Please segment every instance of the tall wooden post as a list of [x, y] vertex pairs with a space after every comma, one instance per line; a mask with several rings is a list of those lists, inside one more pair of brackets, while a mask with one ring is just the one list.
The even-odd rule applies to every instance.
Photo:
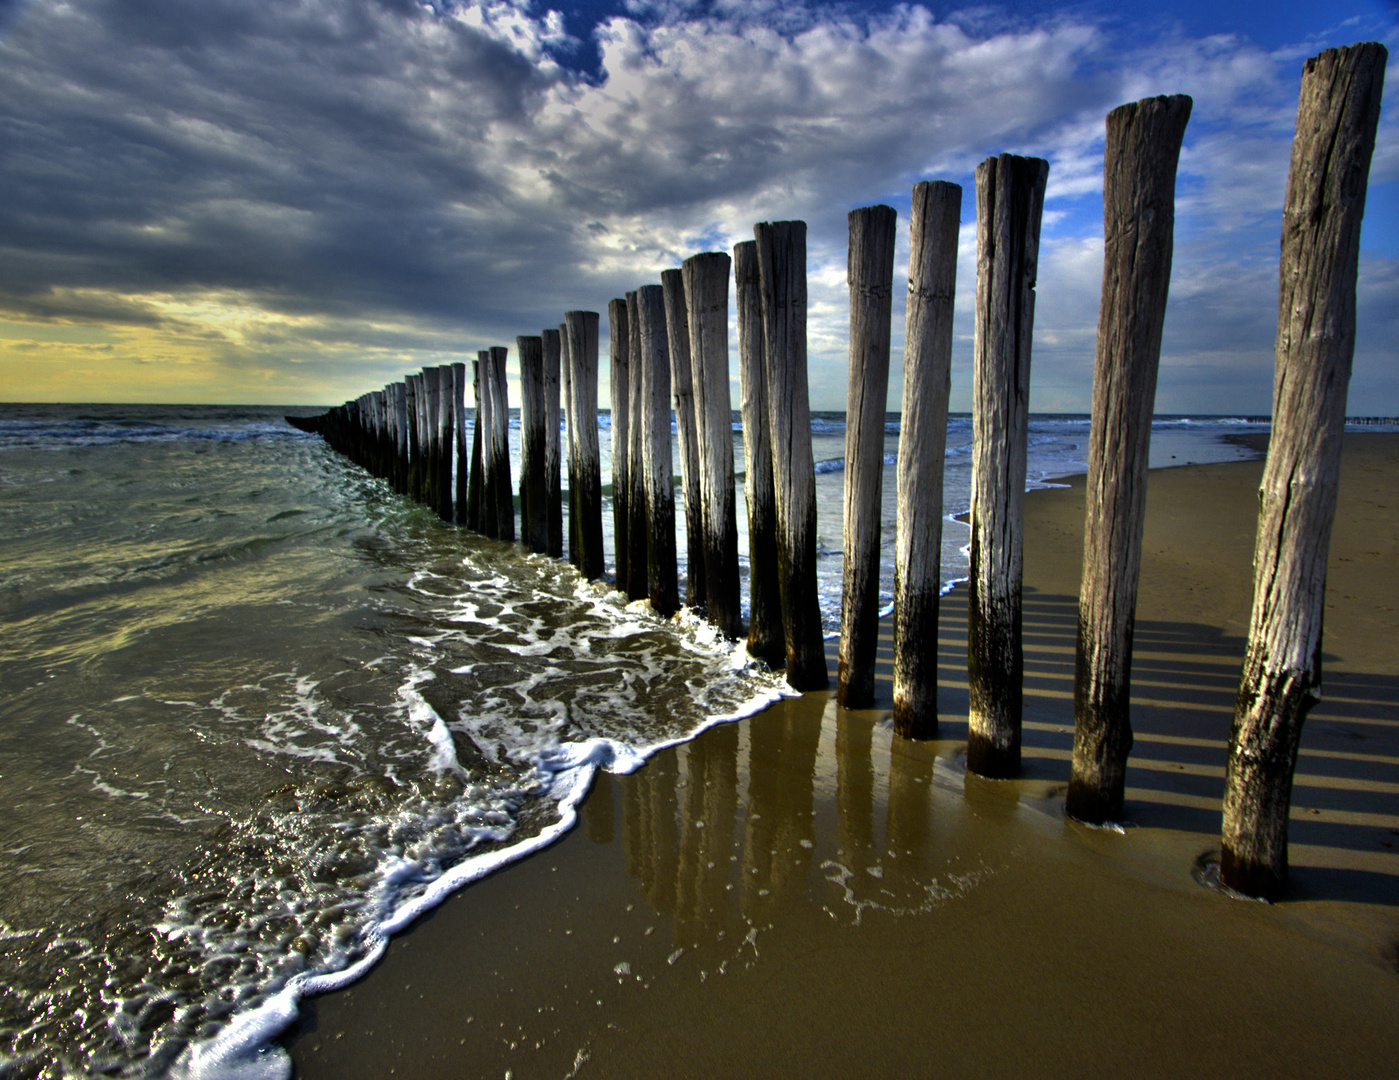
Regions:
[[1285, 890], [1288, 874], [1287, 841], [1292, 781], [1303, 722], [1320, 695], [1325, 574], [1336, 498], [1347, 389], [1354, 352], [1359, 241], [1387, 61], [1387, 49], [1374, 42], [1325, 51], [1305, 63], [1283, 217], [1279, 309], [1272, 434], [1260, 492], [1260, 515], [1254, 555], [1255, 585], [1249, 637], [1232, 728], [1224, 798], [1221, 873], [1224, 884], [1247, 895], [1275, 898]]
[[452, 365], [438, 365], [437, 371], [440, 399], [438, 423], [439, 458], [438, 462], [439, 494], [436, 510], [444, 521], [450, 523], [454, 521], [453, 457], [455, 448], [454, 430], [455, 426], [455, 414], [453, 406], [453, 395], [454, 383]]
[[542, 337], [518, 336], [517, 353], [520, 372], [521, 400], [521, 473], [520, 488], [522, 541], [532, 551], [542, 553], [547, 551], [547, 482], [546, 467], [543, 350]]
[[645, 406], [642, 411], [644, 452], [643, 459], [646, 508], [648, 593], [653, 609], [665, 618], [679, 609], [678, 578], [676, 558], [671, 435], [671, 395], [668, 338], [663, 287], [659, 285], [646, 285], [637, 290]]
[[687, 579], [685, 605], [693, 608], [704, 607], [706, 600], [705, 574], [702, 534], [702, 508], [700, 494], [698, 445], [696, 432], [694, 380], [689, 331], [689, 320], [681, 270], [670, 269], [662, 272], [670, 362], [670, 371], [686, 524]]
[[453, 440], [455, 447], [456, 473], [454, 497], [455, 523], [464, 526], [468, 523], [469, 457], [465, 434], [465, 406], [466, 372], [464, 362], [452, 363]]
[[510, 470], [508, 435], [509, 428], [507, 371], [506, 367], [508, 352], [506, 347], [497, 346], [490, 349], [492, 404], [492, 456], [497, 477], [496, 492], [497, 499], [496, 512], [500, 539], [513, 542], [516, 538], [513, 494]]
[[971, 548], [968, 611], [969, 724], [967, 765], [970, 770], [988, 777], [1011, 777], [1020, 772], [1022, 689], [1021, 595], [1023, 562], [1023, 516], [1027, 463], [1027, 435], [1031, 348], [1039, 236], [1048, 162], [1005, 154], [985, 160], [976, 170], [978, 257], [973, 383], [973, 466], [971, 482]]
[[817, 589], [815, 472], [812, 455], [807, 360], [806, 224], [802, 221], [757, 224], [755, 230], [761, 287], [770, 435], [773, 448], [774, 488], [778, 543], [779, 580], [787, 656], [786, 679], [795, 690], [821, 690], [829, 685]]
[[904, 359], [904, 379], [898, 452], [895, 575], [893, 720], [896, 734], [906, 738], [931, 739], [938, 733], [937, 678], [944, 478], [958, 244], [962, 191], [958, 184], [920, 182], [913, 188]]
[[739, 371], [745, 464], [744, 486], [749, 528], [750, 603], [748, 653], [776, 667], [784, 664], [786, 653], [780, 597], [773, 479], [772, 450], [768, 427], [769, 412], [762, 323], [762, 302], [756, 241], [744, 241], [734, 247], [733, 259], [736, 296]]
[[850, 298], [850, 333], [843, 530], [844, 541], [843, 594], [837, 692], [838, 703], [848, 708], [868, 708], [874, 705], [875, 667], [878, 638], [882, 488], [892, 310], [893, 267], [897, 214], [891, 206], [873, 206], [849, 212], [848, 283]]
[[438, 370], [434, 367], [425, 367], [422, 372], [426, 393], [426, 408], [424, 429], [426, 473], [425, 482], [425, 503], [434, 513], [439, 512], [440, 500], [440, 416], [442, 401]]
[[682, 266], [690, 346], [701, 519], [701, 547], [704, 566], [704, 596], [708, 620], [729, 638], [737, 638], [743, 633], [739, 576], [733, 460], [733, 438], [728, 353], [728, 292], [730, 257], [724, 252], [706, 252], [687, 259]]
[[409, 438], [407, 388], [406, 382], [394, 383], [394, 405], [397, 440], [397, 461], [396, 488], [402, 494], [408, 493], [409, 475]]
[[484, 482], [482, 456], [483, 413], [482, 390], [482, 364], [479, 358], [472, 362], [473, 390], [473, 427], [469, 482], [467, 495], [468, 517], [467, 525], [473, 530], [484, 533]]
[[580, 488], [575, 470], [577, 458], [575, 443], [577, 424], [574, 412], [574, 400], [572, 388], [572, 366], [569, 353], [569, 340], [566, 324], [558, 324], [561, 347], [561, 363], [565, 424], [563, 442], [563, 451], [568, 479], [568, 562], [578, 568], [581, 548], [578, 532], [580, 513], [578, 500]]
[[554, 558], [563, 558], [562, 498], [560, 436], [561, 349], [561, 337], [557, 329], [544, 329], [541, 334], [543, 359], [543, 392], [545, 419], [545, 462], [547, 493], [547, 553]]
[[407, 495], [414, 500], [420, 499], [420, 485], [421, 455], [418, 442], [418, 385], [416, 376], [410, 373], [404, 379], [407, 447], [408, 458], [407, 473]]
[[628, 466], [630, 488], [628, 502], [630, 519], [628, 526], [628, 576], [626, 589], [629, 600], [646, 599], [649, 595], [648, 543], [649, 529], [647, 522], [645, 450], [646, 442], [645, 429], [646, 396], [639, 301], [637, 292], [629, 292], [625, 295], [628, 311], [630, 390]]
[[495, 416], [496, 398], [494, 388], [494, 367], [489, 349], [478, 351], [478, 364], [480, 376], [480, 410], [478, 418], [482, 442], [481, 531], [488, 538], [497, 539], [501, 537], [499, 514], [500, 497], [497, 488], [500, 481], [495, 454]]
[[577, 433], [571, 445], [578, 458], [574, 469], [579, 487], [577, 533], [580, 549], [578, 568], [588, 580], [601, 578], [605, 569], [601, 504], [601, 472], [597, 414], [599, 313], [590, 311], [570, 311], [565, 314], [568, 345], [566, 351], [571, 366], [571, 389]]
[[626, 591], [628, 578], [627, 567], [629, 511], [629, 472], [628, 468], [630, 391], [629, 378], [630, 346], [626, 299], [613, 299], [608, 304], [610, 369], [610, 414], [615, 562], [615, 579], [617, 590]]
[[1074, 703], [1075, 731], [1072, 772], [1065, 812], [1095, 825], [1122, 818], [1127, 758], [1133, 742], [1130, 721], [1130, 669], [1146, 495], [1149, 442], [1172, 259], [1175, 186], [1178, 159], [1193, 101], [1186, 95], [1150, 98], [1114, 109], [1107, 117], [1103, 194], [1105, 251], [1089, 446], [1083, 569], [1080, 592]]

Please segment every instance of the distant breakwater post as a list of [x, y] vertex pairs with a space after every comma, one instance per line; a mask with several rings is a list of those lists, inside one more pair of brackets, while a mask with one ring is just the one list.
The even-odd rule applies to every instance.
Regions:
[[679, 610], [678, 575], [675, 531], [671, 431], [671, 374], [664, 292], [662, 285], [643, 285], [637, 292], [641, 354], [642, 410], [642, 472], [644, 480], [647, 595], [654, 610], [666, 618]]
[[1220, 876], [1224, 884], [1242, 893], [1272, 899], [1284, 893], [1288, 877], [1287, 843], [1292, 783], [1303, 722], [1320, 695], [1325, 578], [1355, 337], [1359, 241], [1388, 53], [1378, 42], [1325, 51], [1305, 63], [1283, 216], [1272, 433], [1260, 493], [1260, 515], [1254, 555], [1254, 593], [1249, 636], [1231, 733], [1224, 800]]
[[[824, 689], [829, 683], [816, 590], [815, 494], [806, 362], [806, 224], [762, 223], [728, 255], [706, 251], [610, 305], [616, 587], [667, 617], [679, 609], [670, 418], [695, 441], [682, 469], [699, 492], [690, 516], [690, 597], [728, 637], [741, 637], [726, 319], [730, 265], [735, 289], [751, 584], [748, 652], [785, 670], [795, 690]], [[1383, 45], [1372, 43], [1325, 51], [1305, 64], [1284, 214], [1272, 437], [1260, 493], [1253, 608], [1226, 769], [1220, 878], [1250, 896], [1278, 897], [1287, 885], [1287, 821], [1301, 726], [1319, 695], [1325, 574], [1354, 341], [1359, 238], [1387, 59]], [[1075, 688], [1075, 741], [1067, 812], [1090, 823], [1121, 819], [1130, 742], [1130, 667], [1152, 411], [1172, 259], [1175, 174], [1192, 102], [1182, 94], [1126, 104], [1108, 115], [1104, 176], [1105, 263], [1096, 357]], [[969, 769], [993, 777], [1019, 773], [1021, 681], [1020, 603], [1029, 375], [1040, 225], [1048, 163], [1003, 154], [977, 168], [978, 267], [973, 397], [972, 563], [968, 597]], [[894, 725], [898, 736], [927, 739], [937, 734], [937, 634], [942, 493], [961, 188], [927, 181], [913, 188], [895, 557]], [[505, 541], [516, 536], [508, 448], [507, 349], [494, 346], [473, 363], [474, 418], [469, 463], [465, 430], [465, 364], [430, 367], [313, 418], [287, 418], [441, 516]], [[559, 328], [517, 339], [521, 380], [521, 528], [526, 545], [564, 556], [560, 472], [566, 446], [570, 495], [568, 556], [588, 578], [602, 577], [600, 460], [597, 439], [597, 313], [568, 312]], [[877, 579], [867, 552], [877, 546], [895, 214], [885, 206], [850, 214], [851, 355], [844, 535], [846, 562], [839, 697], [847, 707], [864, 705]]]
[[548, 545], [548, 510], [546, 430], [546, 413], [544, 395], [544, 369], [542, 336], [518, 336], [516, 340], [521, 394], [520, 416], [521, 452], [520, 503], [522, 541], [532, 552], [546, 553]]
[[984, 160], [976, 171], [978, 249], [973, 378], [973, 437], [970, 522], [971, 526], [968, 633], [969, 722], [967, 764], [971, 771], [993, 778], [1013, 777], [1020, 773], [1023, 663], [1022, 638], [1023, 517], [1026, 480], [1031, 348], [1040, 229], [1049, 162], [1004, 154]]
[[904, 380], [897, 465], [897, 510], [895, 576], [893, 720], [896, 733], [909, 739], [931, 739], [937, 735], [937, 648], [940, 599], [944, 466], [951, 377], [952, 339], [962, 188], [946, 182], [921, 182], [913, 188], [904, 359]]
[[547, 554], [554, 558], [563, 558], [561, 433], [561, 339], [557, 329], [548, 328], [541, 331], [543, 366], [543, 395], [545, 418], [545, 461], [547, 500]]
[[704, 609], [706, 602], [702, 531], [702, 509], [700, 500], [698, 439], [695, 426], [694, 377], [691, 350], [689, 320], [682, 271], [668, 268], [661, 275], [669, 353], [671, 389], [681, 472], [681, 484], [685, 517], [687, 578], [684, 604], [689, 608]]
[[878, 642], [882, 485], [892, 312], [892, 291], [897, 214], [893, 208], [883, 205], [853, 210], [848, 214], [849, 236], [847, 274], [850, 304], [848, 393], [847, 397], [843, 515], [843, 592], [836, 700], [846, 708], [871, 708], [875, 700], [875, 664]]
[[795, 690], [824, 690], [829, 684], [817, 590], [815, 477], [811, 441], [807, 363], [807, 334], [806, 224], [797, 220], [755, 225], [761, 296], [765, 367], [768, 395], [769, 436], [773, 448], [774, 500], [777, 535], [778, 576], [786, 650], [786, 679]]
[[769, 411], [762, 317], [762, 302], [756, 241], [743, 241], [733, 248], [742, 426], [744, 434], [745, 475], [744, 484], [749, 526], [750, 612], [747, 646], [749, 653], [777, 668], [785, 662], [786, 650], [780, 596], [773, 477], [773, 450], [768, 429]]
[[611, 434], [615, 581], [618, 588], [625, 591], [628, 577], [627, 562], [629, 545], [628, 528], [630, 518], [629, 501], [630, 489], [629, 484], [630, 346], [627, 300], [621, 298], [610, 300], [608, 305], [609, 335], [610, 430]]
[[639, 291], [626, 292], [630, 389], [627, 452], [629, 478], [626, 575], [625, 585], [619, 578], [618, 585], [632, 601], [646, 599], [649, 594], [649, 576], [647, 542], [648, 533], [645, 470], [645, 425], [644, 416], [645, 394], [645, 372], [643, 366]]
[[1149, 442], [1171, 269], [1177, 164], [1192, 105], [1190, 96], [1155, 97], [1118, 107], [1107, 116], [1104, 173], [1104, 267], [1094, 375], [1074, 693], [1075, 730], [1071, 779], [1066, 800], [1067, 814], [1096, 825], [1122, 818], [1127, 761], [1133, 740], [1130, 722], [1130, 669], [1146, 497]]
[[574, 533], [579, 548], [575, 565], [588, 580], [597, 580], [603, 576], [605, 567], [601, 502], [601, 472], [597, 406], [598, 386], [599, 313], [591, 311], [570, 311], [565, 314], [565, 354], [569, 362], [573, 425], [576, 429], [569, 440], [571, 455], [571, 484], [576, 483], [576, 498], [571, 495], [571, 516], [576, 515], [577, 524]]
[[740, 589], [728, 339], [728, 288], [731, 260], [725, 252], [704, 252], [684, 261], [682, 271], [688, 316], [699, 477], [702, 561], [704, 566], [705, 609], [707, 620], [729, 638], [736, 639], [743, 635]]

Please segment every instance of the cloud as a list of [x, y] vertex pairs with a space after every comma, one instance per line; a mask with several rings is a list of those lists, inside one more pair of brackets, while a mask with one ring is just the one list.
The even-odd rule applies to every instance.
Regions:
[[[993, 8], [942, 21], [918, 4], [860, 17], [845, 8], [744, 3], [637, 3], [593, 29], [601, 66], [595, 75], [571, 65], [584, 47], [557, 13], [524, 3], [315, 0], [288, 6], [245, 0], [94, 0], [31, 6], [0, 41], [0, 154], [7, 190], [0, 212], [0, 313], [15, 319], [154, 327], [169, 340], [213, 340], [207, 355], [234, 384], [241, 364], [263, 385], [284, 370], [289, 394], [308, 392], [307, 365], [315, 366], [325, 397], [346, 397], [408, 369], [556, 324], [566, 308], [597, 309], [695, 252], [750, 238], [754, 221], [799, 217], [810, 223], [812, 384], [818, 408], [844, 405], [845, 213], [852, 207], [890, 201], [906, 217], [911, 184], [929, 175], [964, 183], [964, 222], [975, 216], [970, 171], [987, 154], [1010, 150], [1051, 160], [1038, 315], [1035, 407], [1087, 408], [1100, 267], [1102, 118], [1112, 106], [1150, 93], [1190, 91], [1197, 102], [1181, 166], [1178, 248], [1166, 362], [1207, 372], [1224, 357], [1271, 353], [1270, 305], [1263, 303], [1295, 109], [1297, 60], [1235, 38], [1126, 40], [1080, 18], [1012, 19]], [[968, 313], [975, 272], [964, 232], [959, 308]], [[959, 352], [954, 395], [969, 387], [968, 348]], [[1389, 170], [1395, 141], [1391, 124], [1376, 161]], [[1181, 394], [1182, 409], [1212, 400], [1193, 391]], [[342, 366], [312, 361], [318, 348]]]

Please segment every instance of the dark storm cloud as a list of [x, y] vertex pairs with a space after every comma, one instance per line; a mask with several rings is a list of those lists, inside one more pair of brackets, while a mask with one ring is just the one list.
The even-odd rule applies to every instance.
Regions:
[[[1271, 349], [1276, 233], [1300, 63], [1233, 38], [1124, 42], [1071, 17], [1011, 20], [991, 9], [943, 22], [916, 5], [855, 18], [846, 8], [754, 3], [633, 3], [592, 29], [526, 3], [387, 0], [94, 0], [82, 3], [34, 2], [12, 18], [0, 44], [0, 316], [219, 335], [198, 323], [198, 304], [231, 304], [259, 313], [210, 353], [226, 364], [311, 364], [319, 349], [344, 357], [358, 347], [402, 368], [445, 348], [472, 349], [556, 322], [565, 308], [597, 308], [703, 247], [730, 246], [761, 220], [798, 217], [810, 222], [813, 388], [843, 402], [846, 210], [884, 200], [906, 210], [912, 182], [932, 175], [964, 183], [964, 222], [975, 216], [970, 171], [991, 152], [1033, 153], [1051, 160], [1036, 337], [1037, 407], [1086, 408], [1101, 265], [1100, 187], [1103, 117], [1113, 105], [1152, 93], [1190, 91], [1197, 101], [1181, 167], [1178, 250], [1165, 362], [1243, 385]], [[1365, 310], [1399, 309], [1395, 274], [1378, 273]], [[1394, 124], [1387, 120], [1376, 161], [1385, 176], [1396, 171]], [[964, 239], [960, 307], [969, 312], [975, 271]]]

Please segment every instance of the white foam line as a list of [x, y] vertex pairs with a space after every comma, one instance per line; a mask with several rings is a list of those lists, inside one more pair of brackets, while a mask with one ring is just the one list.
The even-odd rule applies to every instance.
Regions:
[[[751, 716], [786, 696], [799, 696], [782, 685], [758, 693], [733, 713], [711, 716], [689, 734], [639, 749], [601, 738], [560, 745], [539, 755], [538, 768], [552, 775], [549, 794], [558, 794], [559, 819], [539, 833], [514, 845], [466, 859], [430, 883], [422, 893], [397, 907], [382, 923], [367, 930], [368, 950], [358, 961], [339, 971], [298, 974], [270, 998], [244, 1014], [236, 1015], [225, 1029], [209, 1041], [195, 1044], [184, 1051], [168, 1075], [176, 1080], [288, 1080], [293, 1066], [285, 1050], [271, 1041], [296, 1020], [301, 999], [340, 989], [358, 980], [376, 964], [386, 949], [390, 938], [463, 887], [552, 844], [575, 827], [578, 809], [600, 768], [617, 775], [632, 773], [659, 751], [687, 742], [714, 726]], [[418, 698], [440, 726], [441, 721], [415, 690], [420, 679], [411, 679], [400, 693]]]

